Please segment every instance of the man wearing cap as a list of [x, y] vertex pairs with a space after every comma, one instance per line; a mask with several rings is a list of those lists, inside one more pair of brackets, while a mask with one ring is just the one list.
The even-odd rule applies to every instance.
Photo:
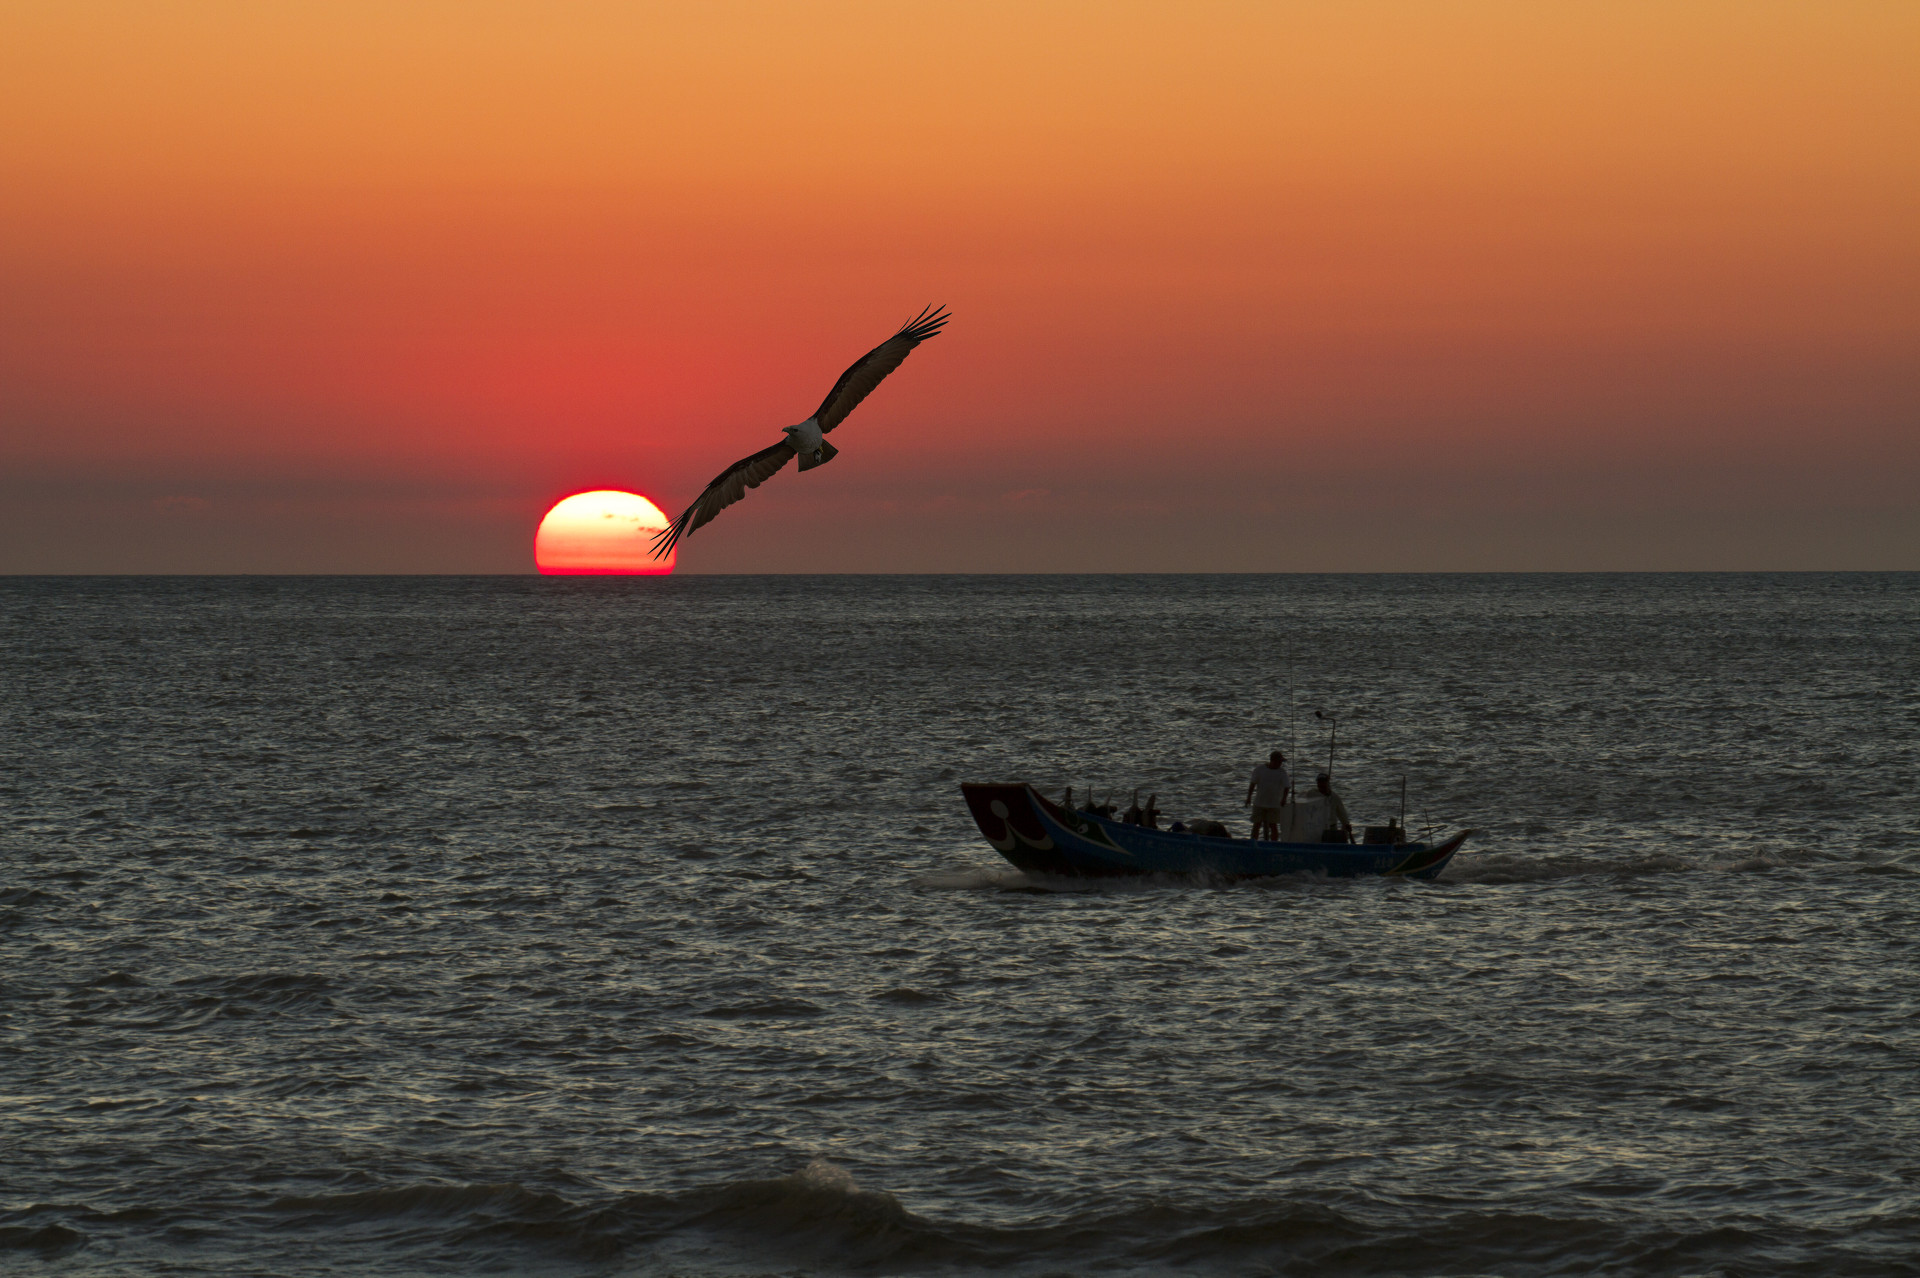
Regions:
[[1290, 775], [1285, 766], [1285, 755], [1276, 749], [1270, 755], [1269, 764], [1255, 766], [1244, 805], [1251, 806], [1252, 832], [1249, 838], [1260, 839], [1264, 829], [1267, 837], [1275, 841], [1280, 839], [1281, 811], [1292, 788]]

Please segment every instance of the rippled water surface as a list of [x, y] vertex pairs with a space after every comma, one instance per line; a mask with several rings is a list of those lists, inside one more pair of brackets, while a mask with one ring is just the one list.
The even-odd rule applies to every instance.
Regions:
[[[1920, 576], [0, 580], [0, 1267], [53, 1274], [703, 1274], [940, 1272], [1278, 1274], [1912, 1274], [1920, 1271]], [[1339, 784], [1363, 822], [1396, 814], [1405, 774], [1413, 823], [1481, 831], [1440, 882], [1038, 883], [1012, 872], [972, 829], [956, 787], [965, 778], [1156, 793], [1167, 814], [1243, 820], [1245, 772], [1274, 743], [1325, 756], [1314, 708], [1340, 714]]]

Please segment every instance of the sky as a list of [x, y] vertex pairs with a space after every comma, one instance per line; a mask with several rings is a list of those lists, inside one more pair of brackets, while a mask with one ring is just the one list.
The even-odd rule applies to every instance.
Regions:
[[540, 515], [569, 492], [627, 488], [678, 512], [716, 472], [810, 414], [841, 369], [930, 302], [954, 316], [836, 431], [832, 465], [777, 476], [683, 544], [679, 572], [1920, 569], [1920, 4], [1623, 0], [1283, 3], [709, 3], [11, 0], [0, 12], [0, 572], [529, 572]]

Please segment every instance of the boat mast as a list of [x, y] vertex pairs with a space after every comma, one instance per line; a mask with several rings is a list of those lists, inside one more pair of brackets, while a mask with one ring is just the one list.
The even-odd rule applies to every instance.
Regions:
[[1288, 651], [1288, 678], [1290, 706], [1289, 711], [1289, 732], [1287, 744], [1287, 752], [1290, 759], [1295, 753], [1295, 722], [1297, 714], [1297, 693], [1294, 680], [1294, 663], [1293, 659], [1294, 647], [1292, 636], [1289, 634]]

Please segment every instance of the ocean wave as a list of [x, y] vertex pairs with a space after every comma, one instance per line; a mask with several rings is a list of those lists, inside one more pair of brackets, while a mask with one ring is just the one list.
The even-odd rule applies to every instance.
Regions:
[[740, 1260], [822, 1263], [851, 1268], [949, 1263], [977, 1258], [943, 1226], [910, 1213], [890, 1194], [861, 1188], [844, 1168], [818, 1158], [794, 1174], [771, 1179], [732, 1181], [675, 1194], [630, 1193], [600, 1202], [575, 1203], [560, 1196], [515, 1185], [413, 1185], [277, 1199], [270, 1208], [288, 1225], [332, 1233], [344, 1229], [373, 1234], [396, 1246], [454, 1245], [464, 1250], [509, 1248], [604, 1259], [621, 1254], [640, 1262], [680, 1253], [698, 1253], [709, 1266], [717, 1249]]
[[[592, 1261], [607, 1272], [632, 1274], [739, 1273], [807, 1267], [830, 1273], [981, 1272], [1238, 1273], [1247, 1270], [1398, 1276], [1487, 1271], [1539, 1274], [1629, 1269], [1649, 1257], [1662, 1257], [1661, 1268], [1718, 1270], [1761, 1247], [1784, 1243], [1744, 1229], [1702, 1228], [1644, 1220], [1476, 1209], [1397, 1211], [1367, 1200], [1341, 1204], [1273, 1197], [1194, 1203], [1149, 1200], [1045, 1220], [997, 1225], [943, 1220], [910, 1211], [891, 1193], [862, 1187], [844, 1167], [819, 1158], [786, 1177], [725, 1182], [672, 1194], [635, 1193], [581, 1203], [514, 1185], [418, 1185], [277, 1200], [271, 1207], [289, 1226], [377, 1237], [397, 1248], [453, 1249], [483, 1265], [506, 1265], [540, 1256]], [[1891, 1240], [1861, 1237], [1865, 1250]], [[65, 1246], [43, 1227], [39, 1235]]]
[[292, 1215], [291, 1223], [337, 1224], [357, 1220], [373, 1220], [413, 1215], [454, 1216], [487, 1212], [533, 1217], [551, 1216], [572, 1210], [572, 1205], [558, 1195], [528, 1190], [516, 1184], [420, 1184], [377, 1188], [330, 1195], [290, 1195], [273, 1200], [268, 1210]]
[[86, 1236], [73, 1229], [56, 1224], [35, 1227], [20, 1225], [0, 1226], [0, 1251], [14, 1251], [34, 1253], [50, 1256], [82, 1246], [86, 1241]]
[[326, 977], [312, 973], [265, 972], [238, 975], [196, 978], [176, 983], [182, 988], [199, 988], [209, 997], [269, 1007], [288, 1008], [310, 1005], [331, 1005], [332, 984]]
[[905, 1007], [922, 1007], [950, 1001], [950, 996], [939, 992], [929, 992], [904, 986], [889, 989], [871, 996], [872, 1000]]
[[708, 1009], [697, 1014], [711, 1019], [734, 1020], [778, 1020], [812, 1017], [822, 1015], [826, 1009], [819, 1005], [802, 999], [775, 999], [743, 1004], [734, 1004]]

